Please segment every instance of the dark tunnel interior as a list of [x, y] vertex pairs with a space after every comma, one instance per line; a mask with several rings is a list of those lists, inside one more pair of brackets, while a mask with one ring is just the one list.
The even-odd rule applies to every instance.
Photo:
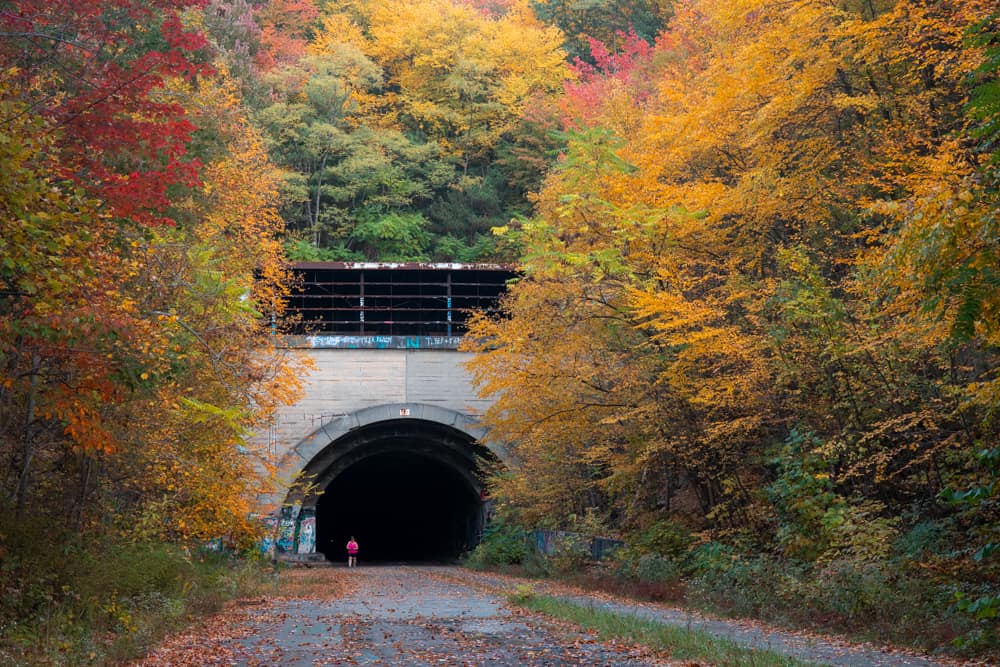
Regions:
[[452, 561], [474, 545], [480, 526], [482, 505], [477, 492], [467, 480], [451, 466], [424, 453], [400, 450], [372, 454], [351, 465], [333, 479], [318, 500], [316, 514], [316, 547], [332, 562], [346, 561], [346, 542], [354, 535], [359, 545], [358, 564], [393, 561], [424, 562]]

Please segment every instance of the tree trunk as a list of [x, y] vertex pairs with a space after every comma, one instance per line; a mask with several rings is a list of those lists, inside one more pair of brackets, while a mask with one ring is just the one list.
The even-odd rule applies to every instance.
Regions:
[[17, 516], [21, 517], [24, 513], [32, 463], [35, 452], [35, 440], [32, 432], [35, 419], [39, 374], [41, 363], [37, 354], [32, 354], [30, 384], [21, 436], [22, 442], [22, 464], [13, 499]]

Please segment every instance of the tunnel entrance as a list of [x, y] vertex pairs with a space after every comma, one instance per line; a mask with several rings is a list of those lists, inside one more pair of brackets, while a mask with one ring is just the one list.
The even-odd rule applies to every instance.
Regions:
[[495, 461], [495, 457], [465, 433], [444, 424], [414, 419], [399, 419], [373, 423], [351, 431], [329, 445], [310, 465], [321, 493], [315, 501], [316, 550], [333, 562], [346, 561], [346, 543], [352, 535], [360, 545], [359, 563], [390, 562], [445, 562], [455, 560], [478, 543], [484, 519], [483, 484], [479, 467], [484, 460]]
[[447, 465], [423, 455], [402, 451], [373, 455], [353, 465], [333, 480], [317, 504], [317, 547], [330, 560], [338, 561], [346, 558], [345, 544], [353, 535], [361, 547], [359, 562], [390, 561], [445, 561], [457, 559], [478, 537], [481, 508], [479, 494], [457, 473]]

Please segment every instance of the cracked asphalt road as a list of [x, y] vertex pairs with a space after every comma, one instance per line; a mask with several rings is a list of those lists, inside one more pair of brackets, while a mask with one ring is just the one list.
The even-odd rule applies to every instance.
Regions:
[[[272, 595], [232, 606], [227, 613], [211, 618], [172, 638], [135, 667], [189, 667], [216, 666], [239, 667], [310, 667], [322, 665], [448, 666], [591, 666], [640, 667], [672, 664], [652, 650], [613, 642], [602, 642], [572, 626], [508, 606], [504, 596], [526, 580], [469, 571], [459, 567], [397, 565], [286, 571]], [[692, 612], [649, 603], [640, 603], [534, 581], [539, 591], [585, 606], [701, 630], [753, 649], [767, 649], [816, 663], [844, 667], [936, 667], [958, 663], [769, 628], [760, 624], [702, 617]]]
[[328, 568], [315, 573], [337, 584], [338, 596], [280, 597], [232, 610], [223, 626], [207, 632], [204, 628], [173, 639], [138, 665], [210, 665], [308, 667], [323, 665], [382, 665], [391, 666], [474, 665], [601, 666], [640, 667], [669, 664], [644, 649], [601, 642], [569, 626], [508, 608], [501, 597], [465, 583], [437, 575], [454, 568], [399, 566]]

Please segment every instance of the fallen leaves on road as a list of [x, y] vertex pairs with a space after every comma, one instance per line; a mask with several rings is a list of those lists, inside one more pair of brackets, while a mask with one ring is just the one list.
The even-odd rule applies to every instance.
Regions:
[[134, 667], [150, 667], [328, 665], [536, 665], [540, 666], [605, 665], [640, 667], [666, 664], [648, 650], [613, 642], [603, 642], [571, 625], [506, 607], [502, 600], [463, 584], [430, 576], [428, 568], [386, 567], [380, 568], [296, 570], [283, 573], [267, 596], [234, 603], [223, 612], [171, 638]]

